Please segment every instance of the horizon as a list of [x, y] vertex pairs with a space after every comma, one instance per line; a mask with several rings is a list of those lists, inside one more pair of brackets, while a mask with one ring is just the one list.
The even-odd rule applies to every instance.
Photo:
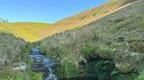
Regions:
[[[14, 0], [11, 1], [7, 0], [1, 0], [0, 3], [3, 3], [0, 6], [1, 11], [0, 15], [0, 19], [1, 18], [5, 20], [8, 20], [10, 22], [37, 22], [50, 23], [54, 23], [65, 18], [72, 16], [79, 13], [87, 10], [90, 9], [97, 7], [105, 3], [107, 0], [88, 1], [76, 0], [71, 1], [61, 0], [62, 1], [54, 0], [36, 0], [38, 1], [32, 0], [22, 0], [24, 1]], [[73, 5], [74, 4], [76, 5]]]

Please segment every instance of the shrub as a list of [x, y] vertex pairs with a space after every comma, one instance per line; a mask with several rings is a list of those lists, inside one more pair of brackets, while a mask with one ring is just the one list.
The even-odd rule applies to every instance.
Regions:
[[70, 62], [69, 60], [65, 60], [63, 64], [60, 65], [62, 66], [58, 66], [57, 70], [59, 73], [58, 72], [59, 77], [64, 78], [73, 78], [78, 76], [80, 71], [79, 70], [74, 63]]
[[81, 49], [81, 51], [80, 52], [86, 56], [84, 57], [89, 57], [91, 55], [95, 53], [95, 49], [92, 45], [88, 44], [85, 44]]
[[101, 45], [101, 47], [100, 45], [96, 52], [102, 57], [107, 58], [111, 58], [111, 57], [114, 52], [114, 50], [109, 47], [105, 45]]

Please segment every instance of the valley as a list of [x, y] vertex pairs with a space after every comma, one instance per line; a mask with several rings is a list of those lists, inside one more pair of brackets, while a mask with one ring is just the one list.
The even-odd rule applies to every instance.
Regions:
[[[0, 31], [1, 29], [0, 38], [0, 80], [49, 80], [47, 75], [42, 72], [33, 71], [33, 60], [30, 59], [29, 55], [31, 55], [33, 51], [35, 51], [33, 57], [38, 65], [42, 68], [47, 65], [47, 59], [52, 59], [58, 62], [57, 63], [50, 73], [53, 75], [53, 71], [56, 78], [52, 80], [61, 80], [144, 80], [144, 67], [143, 63], [144, 59], [144, 36], [143, 38], [144, 32], [144, 8], [143, 10], [144, 4], [144, 0], [111, 0], [106, 3], [98, 7], [67, 18], [59, 21], [54, 24], [40, 23], [34, 23], [30, 22], [24, 23], [0, 23]], [[11, 69], [18, 63], [26, 63], [29, 67], [25, 70], [20, 70], [13, 72]], [[46, 65], [38, 64], [44, 62], [46, 61]], [[40, 56], [44, 56], [45, 58], [39, 57]], [[50, 69], [47, 66], [46, 69]], [[38, 46], [38, 48], [34, 48]]]
[[115, 0], [111, 0], [106, 3], [98, 7], [82, 12], [78, 14], [61, 20], [53, 24], [44, 23], [28, 22], [20, 22], [12, 23], [4, 21], [0, 23], [0, 31], [14, 34], [17, 37], [19, 37], [29, 42], [33, 42], [38, 41], [50, 36], [55, 35], [53, 34], [64, 32], [69, 30], [76, 29], [80, 28], [96, 20], [102, 19], [101, 18], [111, 14], [118, 11], [119, 10], [129, 5], [132, 5], [132, 2], [138, 0], [127, 0], [123, 1]]

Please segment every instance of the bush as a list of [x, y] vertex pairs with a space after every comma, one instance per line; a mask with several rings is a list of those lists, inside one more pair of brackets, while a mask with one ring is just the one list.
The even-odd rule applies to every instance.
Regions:
[[111, 57], [114, 52], [114, 50], [105, 45], [101, 45], [97, 50], [96, 52], [102, 57], [107, 58], [111, 58]]
[[79, 68], [73, 63], [67, 60], [65, 60], [63, 64], [60, 65], [62, 66], [58, 66], [57, 70], [59, 73], [58, 74], [60, 78], [73, 78], [78, 76], [80, 71], [79, 72]]
[[95, 53], [95, 49], [92, 45], [88, 44], [87, 44], [82, 47], [80, 52], [86, 56], [84, 57], [89, 57], [91, 55]]

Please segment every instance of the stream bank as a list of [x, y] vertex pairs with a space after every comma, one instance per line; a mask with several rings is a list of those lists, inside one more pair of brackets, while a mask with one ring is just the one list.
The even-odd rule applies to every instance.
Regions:
[[[91, 56], [87, 58], [87, 62], [86, 63], [83, 61], [79, 62], [80, 67], [79, 68], [78, 70], [80, 71], [79, 75], [76, 75], [79, 77], [71, 78], [62, 78], [59, 80], [133, 80], [137, 77], [138, 73], [134, 71], [132, 71], [128, 73], [122, 73], [116, 68], [113, 60], [111, 59], [102, 58], [96, 55], [92, 56]], [[65, 76], [65, 73], [67, 72], [63, 72], [63, 76]]]

